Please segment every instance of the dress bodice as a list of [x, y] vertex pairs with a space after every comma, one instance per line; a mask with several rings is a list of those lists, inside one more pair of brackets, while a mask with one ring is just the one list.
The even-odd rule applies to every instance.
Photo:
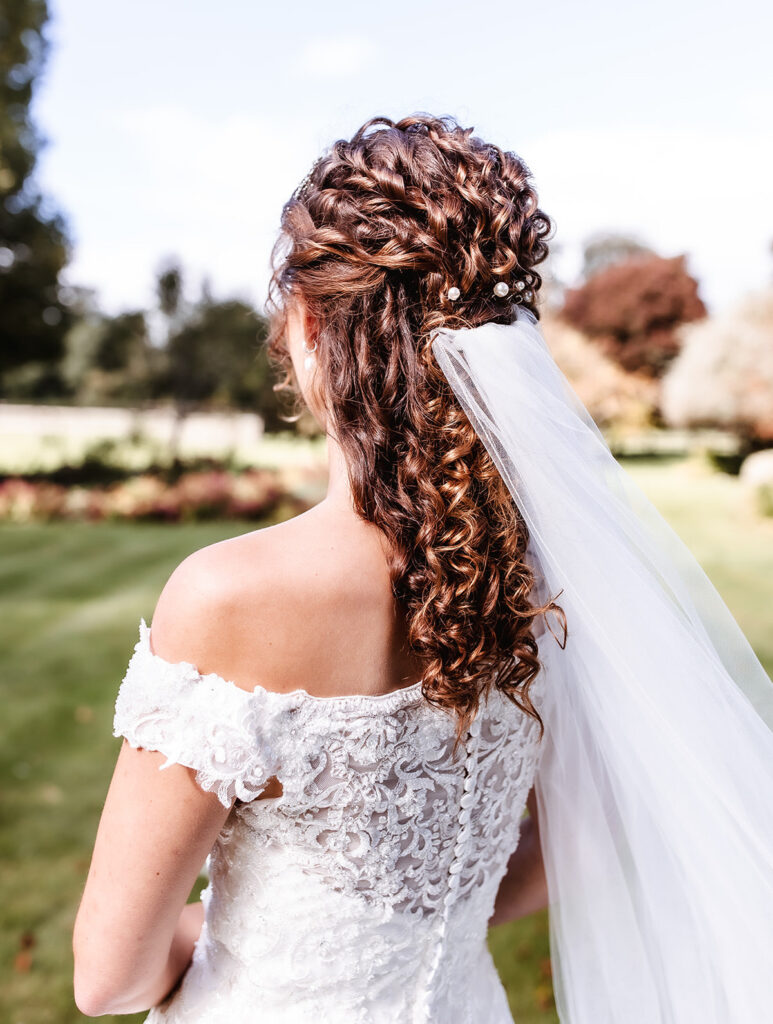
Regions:
[[[198, 783], [232, 808], [207, 860], [209, 883], [202, 894], [206, 921], [182, 985], [166, 1003], [150, 1012], [148, 1022], [245, 1022], [353, 1024], [508, 1022], [512, 1019], [485, 942], [498, 886], [518, 841], [520, 822], [539, 761], [539, 724], [494, 688], [486, 697], [454, 759], [455, 716], [425, 701], [420, 683], [380, 696], [316, 697], [302, 689], [280, 694], [257, 686], [250, 692], [213, 673], [201, 674], [191, 662], [168, 662], [150, 650], [150, 630], [144, 620], [115, 704], [114, 735], [167, 756], [162, 768], [176, 762], [194, 769]], [[273, 776], [282, 784], [281, 796], [257, 799]], [[542, 672], [529, 691], [539, 709]]]

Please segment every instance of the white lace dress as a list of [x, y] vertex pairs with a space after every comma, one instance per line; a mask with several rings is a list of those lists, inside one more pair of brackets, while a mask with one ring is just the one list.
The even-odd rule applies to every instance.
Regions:
[[[202, 895], [206, 920], [180, 987], [146, 1017], [147, 1024], [430, 1024], [513, 1024], [506, 997], [486, 944], [487, 925], [508, 859], [517, 846], [521, 818], [539, 761], [539, 724], [495, 690], [484, 703], [454, 761], [450, 758], [456, 720], [424, 700], [419, 683], [386, 695], [318, 698], [301, 689], [280, 695], [257, 686], [250, 693], [214, 673], [201, 674], [190, 662], [172, 663], [151, 652], [145, 619], [115, 703], [114, 735], [167, 756], [165, 766], [177, 762], [195, 769], [199, 784], [233, 807], [207, 859], [208, 884]], [[281, 796], [255, 799], [274, 775], [282, 782]], [[539, 709], [543, 671], [530, 691]]]

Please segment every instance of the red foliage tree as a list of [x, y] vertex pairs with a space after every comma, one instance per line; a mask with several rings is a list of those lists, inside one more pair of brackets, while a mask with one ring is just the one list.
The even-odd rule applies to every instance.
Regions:
[[680, 340], [676, 329], [683, 323], [703, 319], [707, 311], [698, 294], [698, 283], [686, 270], [686, 254], [670, 258], [653, 255], [640, 255], [601, 270], [579, 287], [567, 290], [561, 315], [564, 320], [598, 343], [604, 352], [626, 370], [652, 378], [660, 377], [679, 350]]

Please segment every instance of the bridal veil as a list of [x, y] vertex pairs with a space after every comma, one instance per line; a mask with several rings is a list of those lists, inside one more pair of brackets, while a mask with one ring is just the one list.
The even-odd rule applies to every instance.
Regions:
[[557, 1007], [562, 1024], [759, 1024], [773, 1016], [773, 685], [735, 620], [693, 556], [615, 460], [597, 427], [553, 360], [534, 313], [515, 304], [512, 323], [434, 332], [432, 350], [454, 393], [495, 462], [531, 532], [529, 554], [545, 598], [557, 596], [569, 630], [563, 650], [548, 631], [540, 640], [540, 654], [549, 675], [541, 711], [546, 729], [536, 792], [549, 894], [550, 940]]

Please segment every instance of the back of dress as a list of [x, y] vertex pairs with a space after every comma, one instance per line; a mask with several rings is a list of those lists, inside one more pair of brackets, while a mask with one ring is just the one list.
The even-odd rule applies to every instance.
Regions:
[[[167, 661], [150, 651], [150, 628], [141, 620], [138, 640], [117, 698], [113, 733], [134, 745], [163, 752], [168, 761], [194, 768], [199, 784], [233, 807], [208, 859], [209, 884], [202, 894], [206, 922], [179, 990], [146, 1018], [150, 1022], [271, 1022], [275, 1024], [390, 1024], [412, 1022], [512, 1024], [507, 1000], [486, 945], [487, 926], [507, 863], [518, 842], [520, 821], [540, 758], [539, 724], [498, 691], [490, 692], [453, 760], [456, 718], [424, 700], [420, 683], [380, 696], [315, 697], [304, 690], [278, 694], [258, 686], [250, 693], [214, 673], [201, 674], [192, 663]], [[281, 784], [281, 796], [257, 799], [274, 776]], [[544, 671], [529, 691], [539, 710]]]

